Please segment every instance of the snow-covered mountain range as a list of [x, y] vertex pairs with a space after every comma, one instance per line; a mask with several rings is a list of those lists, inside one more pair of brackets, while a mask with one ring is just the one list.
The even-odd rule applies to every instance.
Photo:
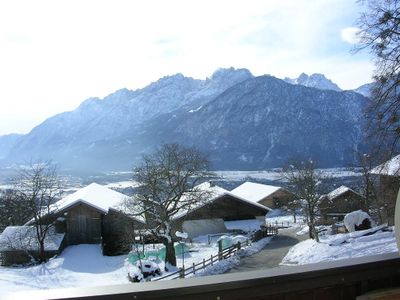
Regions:
[[319, 160], [323, 166], [343, 166], [353, 161], [354, 150], [362, 145], [362, 110], [368, 100], [357, 92], [341, 91], [339, 87], [321, 74], [306, 75], [302, 74], [296, 79], [281, 80], [271, 76], [254, 77], [247, 69], [218, 69], [209, 79], [199, 80], [178, 74], [164, 77], [142, 89], [135, 90], [121, 89], [103, 99], [91, 98], [85, 101], [74, 111], [61, 113], [48, 119], [27, 134], [14, 139], [0, 137], [0, 156], [5, 164], [28, 161], [34, 159], [52, 159], [64, 167], [89, 170], [130, 169], [144, 153], [165, 142], [177, 142], [198, 147], [208, 154], [216, 169], [258, 169], [281, 166], [288, 158], [301, 155]]

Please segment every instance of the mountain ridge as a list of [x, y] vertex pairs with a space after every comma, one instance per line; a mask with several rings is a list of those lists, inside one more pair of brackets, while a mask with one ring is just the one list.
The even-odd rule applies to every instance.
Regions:
[[[257, 169], [282, 164], [289, 155], [279, 155], [283, 146], [289, 142], [278, 135], [290, 136], [301, 144], [294, 135], [289, 134], [290, 129], [299, 134], [307, 135], [313, 127], [299, 124], [294, 110], [289, 119], [284, 113], [292, 110], [291, 105], [297, 106], [297, 112], [302, 112], [301, 102], [306, 100], [314, 103], [304, 112], [309, 118], [302, 120], [318, 127], [318, 120], [323, 120], [326, 130], [334, 131], [338, 128], [353, 137], [355, 142], [345, 139], [351, 149], [355, 149], [361, 142], [360, 121], [361, 108], [364, 97], [355, 93], [309, 87], [299, 84], [289, 83], [268, 75], [254, 77], [248, 69], [217, 69], [210, 77], [204, 80], [195, 79], [178, 74], [164, 77], [141, 89], [133, 90], [121, 89], [101, 99], [95, 97], [85, 100], [74, 111], [61, 113], [49, 118], [8, 148], [9, 155], [3, 160], [10, 163], [33, 158], [52, 159], [67, 167], [82, 168], [86, 164], [88, 168], [130, 168], [132, 163], [137, 162], [141, 155], [148, 152], [161, 143], [174, 141], [198, 147], [209, 154], [216, 166], [227, 169], [232, 168], [250, 168]], [[338, 114], [331, 127], [328, 117], [321, 117], [325, 109], [331, 114], [335, 112], [334, 106], [321, 106], [327, 98], [332, 102], [345, 100], [355, 105], [347, 110], [353, 114], [346, 113], [342, 106], [337, 108]], [[324, 142], [324, 146], [319, 145], [317, 140], [308, 141], [314, 145], [293, 147], [286, 151], [293, 154], [303, 152], [307, 155], [315, 155], [309, 148], [314, 148], [321, 152], [327, 149], [323, 132], [319, 128], [318, 137]], [[339, 157], [340, 150], [337, 146], [330, 162], [323, 162], [329, 165], [336, 160], [340, 165], [352, 160], [351, 154]], [[331, 141], [339, 144], [340, 137], [328, 131]], [[345, 127], [339, 124], [340, 117], [349, 126]], [[286, 122], [289, 127], [282, 132], [282, 122]], [[240, 138], [235, 145], [234, 140], [235, 135]], [[275, 127], [275, 133], [267, 128]], [[265, 99], [274, 99], [271, 103]], [[246, 132], [247, 136], [243, 136], [241, 132]], [[346, 147], [341, 143], [342, 151]], [[297, 123], [290, 128], [290, 123]]]

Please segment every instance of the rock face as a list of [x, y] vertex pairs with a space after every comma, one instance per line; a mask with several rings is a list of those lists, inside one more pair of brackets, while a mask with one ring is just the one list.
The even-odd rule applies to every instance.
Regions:
[[322, 166], [343, 166], [353, 161], [353, 150], [361, 146], [362, 134], [362, 120], [361, 113], [367, 99], [355, 92], [339, 92], [327, 89], [310, 88], [300, 84], [290, 84], [271, 76], [254, 77], [247, 69], [219, 69], [207, 80], [196, 80], [179, 74], [165, 77], [142, 89], [134, 91], [122, 89], [102, 99], [92, 98], [85, 101], [75, 110], [51, 117], [16, 142], [8, 152], [7, 162], [25, 161], [35, 157], [55, 160], [65, 167], [91, 170], [128, 169], [145, 153], [164, 142], [175, 142], [198, 147], [209, 155], [215, 168], [234, 169], [262, 169], [268, 167], [279, 167], [290, 157], [297, 156], [318, 159]]
[[324, 166], [336, 166], [345, 165], [353, 161], [354, 150], [361, 143], [362, 133], [361, 123], [362, 119], [361, 110], [367, 99], [353, 92], [337, 92], [326, 90], [317, 90], [298, 85], [292, 85], [270, 76], [261, 76], [238, 84], [227, 90], [212, 101], [193, 112], [187, 112], [154, 120], [144, 135], [160, 139], [172, 140], [196, 146], [209, 153], [217, 168], [250, 169], [259, 169], [282, 166], [288, 158], [296, 156], [316, 159]]
[[302, 73], [299, 77], [294, 79], [286, 78], [284, 80], [289, 83], [294, 84], [296, 84], [319, 89], [328, 90], [341, 91], [341, 89], [334, 83], [330, 80], [326, 78], [323, 74], [319, 74], [317, 73], [310, 75], [310, 76], [304, 73]]
[[372, 90], [374, 87], [374, 83], [368, 83], [361, 86], [354, 90], [354, 92], [356, 92], [368, 98], [371, 96]]

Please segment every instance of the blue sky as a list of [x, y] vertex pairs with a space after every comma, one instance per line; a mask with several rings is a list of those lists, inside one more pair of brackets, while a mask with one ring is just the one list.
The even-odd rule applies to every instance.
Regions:
[[349, 0], [253, 0], [249, 1], [225, 0], [212, 1], [154, 0], [142, 1], [62, 0], [34, 1], [2, 0], [0, 7], [0, 135], [14, 132], [25, 133], [51, 115], [76, 108], [85, 99], [96, 96], [103, 97], [122, 87], [133, 89], [140, 88], [163, 76], [178, 73], [201, 79], [208, 77], [219, 67], [247, 68], [255, 75], [270, 74], [280, 78], [297, 76], [301, 73], [323, 73], [344, 89], [352, 89], [370, 81], [373, 65], [367, 52], [354, 55], [349, 52], [356, 41], [353, 28], [360, 11], [359, 3]]

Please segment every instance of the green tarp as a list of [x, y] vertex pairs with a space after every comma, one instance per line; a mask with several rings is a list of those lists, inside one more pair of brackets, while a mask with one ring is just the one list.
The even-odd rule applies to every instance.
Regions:
[[[166, 247], [161, 247], [163, 248], [151, 250], [147, 250], [146, 249], [144, 253], [141, 252], [137, 253], [133, 252], [129, 253], [128, 257], [128, 261], [132, 264], [136, 264], [136, 263], [139, 259], [139, 255], [141, 260], [142, 259], [148, 259], [151, 257], [155, 257], [161, 260], [165, 260], [166, 251]], [[174, 249], [175, 247], [175, 253], [177, 257], [182, 256], [183, 253], [188, 253], [190, 249], [190, 247], [184, 243], [180, 244], [175, 244]]]
[[231, 247], [233, 244], [233, 242], [231, 238], [221, 238], [220, 240], [222, 244], [222, 249], [225, 249]]

